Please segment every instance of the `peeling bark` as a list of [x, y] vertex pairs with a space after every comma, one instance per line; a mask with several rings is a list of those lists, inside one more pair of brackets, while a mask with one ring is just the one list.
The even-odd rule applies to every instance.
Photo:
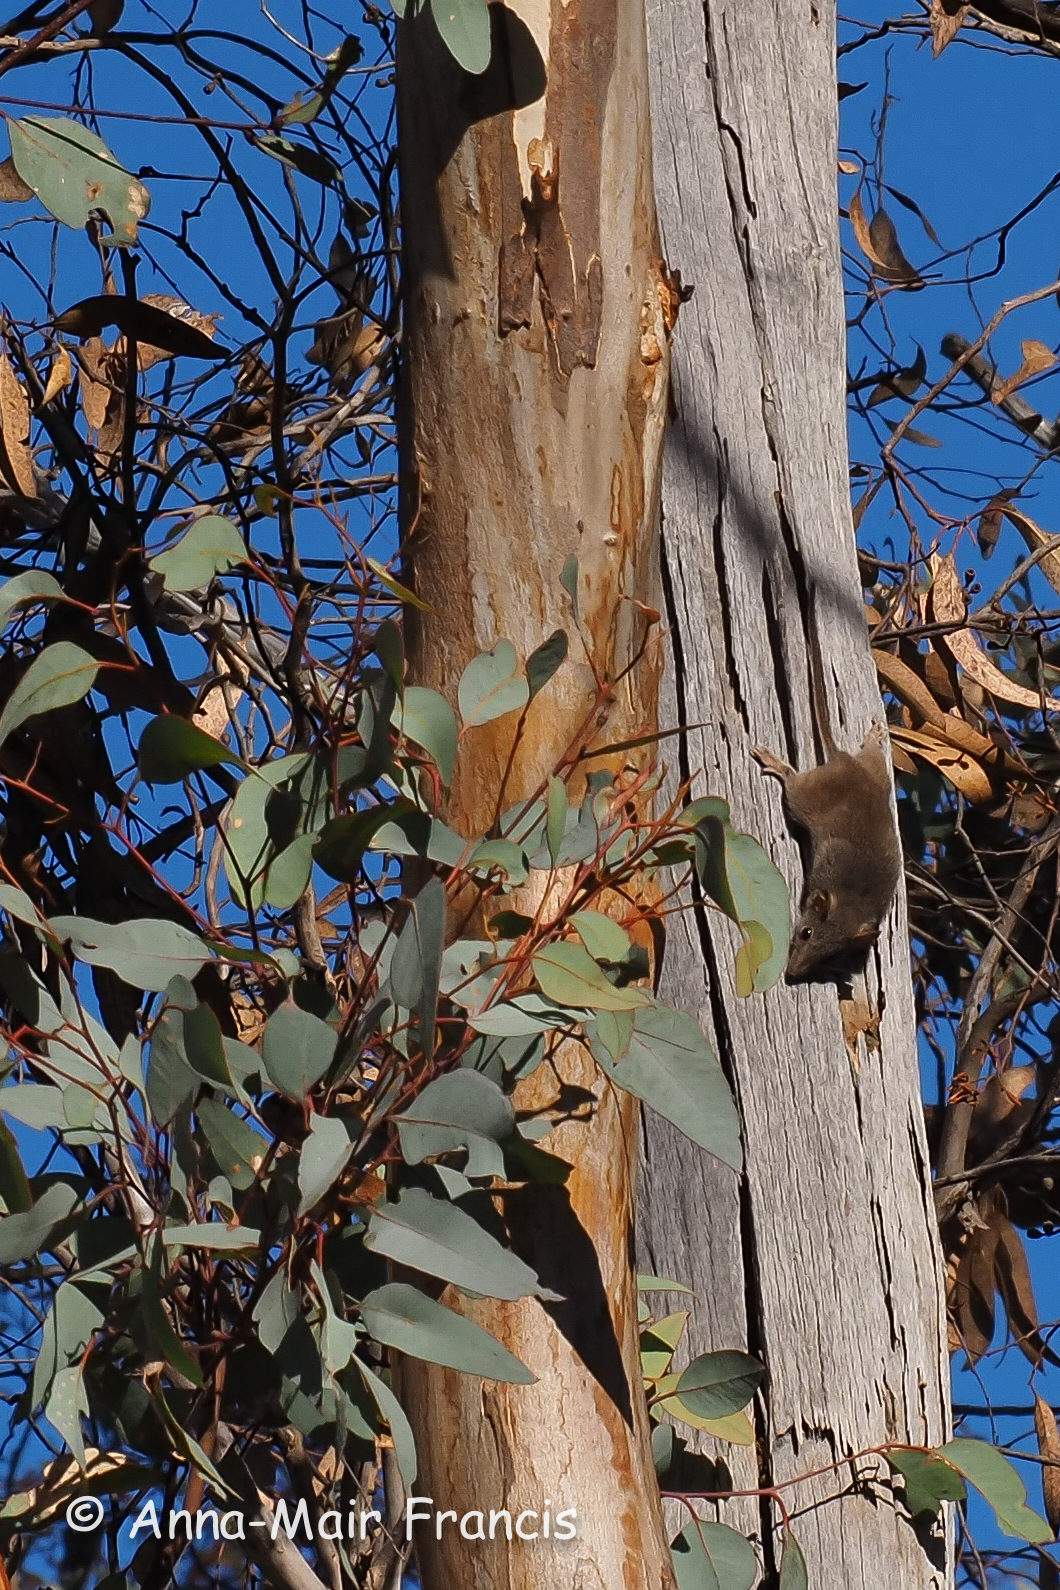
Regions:
[[[493, 61], [481, 79], [467, 79], [441, 48], [427, 11], [403, 30], [399, 75], [406, 308], [401, 429], [408, 575], [432, 608], [407, 624], [410, 677], [454, 699], [459, 675], [472, 656], [506, 636], [524, 658], [557, 627], [571, 636], [569, 661], [532, 705], [505, 784], [515, 724], [511, 717], [466, 732], [445, 816], [465, 836], [485, 832], [496, 813], [535, 791], [575, 738], [619, 741], [654, 730], [661, 657], [654, 626], [660, 601], [656, 530], [660, 460], [666, 409], [670, 292], [660, 257], [652, 193], [643, 13], [640, 0], [526, 0], [514, 8], [492, 7]], [[584, 1090], [584, 1103], [548, 1146], [575, 1164], [567, 1189], [510, 1190], [496, 1199], [516, 1248], [565, 1302], [508, 1304], [443, 1295], [503, 1341], [539, 1378], [533, 1387], [497, 1385], [406, 1359], [399, 1364], [400, 1389], [422, 1456], [417, 1491], [454, 1510], [578, 1509], [576, 1540], [463, 1540], [454, 1525], [416, 1539], [426, 1589], [578, 1586], [585, 1590], [673, 1586], [640, 1390], [630, 1230], [637, 1147], [637, 1110], [606, 1088], [580, 1049], [570, 1047], [523, 1085], [518, 1109], [559, 1104], [561, 1088]], [[577, 617], [558, 580], [570, 555], [579, 558]], [[648, 749], [621, 756], [615, 768], [633, 778], [652, 760]]]

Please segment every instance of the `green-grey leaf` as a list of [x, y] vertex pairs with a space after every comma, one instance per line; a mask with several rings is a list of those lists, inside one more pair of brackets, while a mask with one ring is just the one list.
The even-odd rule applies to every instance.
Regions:
[[159, 1126], [169, 1125], [183, 1104], [190, 1100], [200, 1088], [201, 1080], [188, 1063], [184, 1043], [184, 1010], [167, 1007], [161, 1014], [152, 1030], [146, 1086], [146, 1095], [152, 1118]]
[[363, 1322], [376, 1341], [417, 1358], [468, 1373], [509, 1383], [532, 1384], [536, 1378], [520, 1361], [484, 1329], [406, 1283], [389, 1283], [370, 1293], [360, 1305]]
[[556, 672], [566, 658], [568, 651], [568, 638], [564, 630], [556, 630], [539, 646], [533, 651], [527, 660], [526, 672], [529, 688], [529, 699], [533, 699]]
[[383, 1418], [389, 1426], [399, 1470], [407, 1492], [411, 1492], [417, 1473], [417, 1459], [414, 1435], [406, 1415], [396, 1395], [386, 1383], [369, 1369], [355, 1354], [352, 1361], [361, 1376]]
[[196, 1110], [200, 1126], [219, 1168], [234, 1189], [245, 1191], [254, 1185], [257, 1171], [263, 1162], [269, 1146], [265, 1138], [244, 1119], [237, 1116], [220, 1101], [204, 1098], [199, 1103]]
[[758, 1576], [758, 1566], [753, 1548], [746, 1539], [728, 1526], [713, 1522], [690, 1523], [673, 1541], [671, 1547], [678, 1590], [750, 1590]]
[[515, 1114], [511, 1103], [498, 1086], [475, 1069], [463, 1069], [435, 1078], [395, 1120], [404, 1158], [408, 1164], [417, 1164], [431, 1156], [462, 1149], [467, 1149], [466, 1175], [470, 1177], [504, 1176], [504, 1157], [500, 1147], [515, 1131]]
[[690, 1138], [738, 1172], [742, 1166], [738, 1115], [727, 1081], [711, 1049], [695, 1021], [685, 1013], [657, 1005], [636, 1012], [627, 1050], [618, 1060], [600, 1039], [594, 1024], [587, 1029], [588, 1044], [598, 1064], [614, 1082], [652, 1106]]
[[62, 1129], [67, 1125], [62, 1089], [38, 1083], [11, 1084], [0, 1090], [0, 1110], [22, 1124], [38, 1130], [51, 1128]]
[[188, 1063], [196, 1075], [218, 1086], [229, 1093], [235, 1091], [218, 1018], [207, 1004], [198, 1004], [183, 1013], [183, 1034], [184, 1052]]
[[316, 836], [310, 832], [298, 836], [277, 855], [268, 865], [265, 878], [264, 897], [268, 904], [281, 911], [290, 909], [303, 895], [311, 877]]
[[338, 1040], [336, 1031], [323, 1021], [293, 1003], [280, 1006], [267, 1021], [263, 1038], [262, 1058], [266, 1074], [276, 1087], [293, 1099], [301, 1101], [326, 1073], [333, 1060]]
[[698, 1356], [682, 1372], [675, 1390], [689, 1410], [704, 1419], [721, 1419], [745, 1407], [752, 1399], [765, 1378], [765, 1369], [759, 1360], [741, 1351], [723, 1350]]
[[179, 972], [191, 979], [212, 957], [212, 953], [195, 934], [181, 925], [161, 918], [139, 919], [111, 925], [80, 916], [59, 916], [51, 920], [51, 928], [61, 940], [69, 940], [76, 959], [95, 966], [109, 967], [129, 986], [154, 991], [163, 991], [172, 977]]
[[502, 872], [507, 885], [517, 886], [526, 881], [529, 870], [528, 859], [522, 847], [504, 838], [496, 838], [479, 842], [465, 862], [467, 871], [486, 876], [496, 871]]
[[982, 1494], [995, 1513], [999, 1527], [1006, 1533], [1038, 1546], [1053, 1539], [1052, 1529], [1038, 1514], [1026, 1505], [1026, 1488], [1014, 1466], [996, 1448], [985, 1442], [969, 1438], [955, 1438], [938, 1449], [939, 1454]]
[[86, 1456], [80, 1420], [82, 1415], [88, 1416], [90, 1411], [81, 1365], [72, 1365], [57, 1371], [52, 1380], [44, 1408], [45, 1416], [63, 1438], [82, 1470], [85, 1466]]
[[41, 569], [31, 568], [7, 580], [0, 585], [0, 627], [6, 624], [16, 605], [63, 599], [63, 592], [58, 582], [52, 575]]
[[241, 757], [194, 724], [176, 714], [163, 714], [150, 721], [141, 735], [137, 758], [140, 774], [149, 783], [177, 783], [198, 771], [225, 763], [242, 765]]
[[56, 1182], [46, 1189], [29, 1210], [0, 1218], [0, 1265], [11, 1265], [32, 1257], [47, 1243], [52, 1234], [70, 1213], [77, 1201], [77, 1194], [74, 1188], [64, 1182]]
[[0, 716], [0, 743], [32, 716], [80, 701], [92, 687], [100, 664], [81, 648], [69, 641], [58, 641], [45, 647], [33, 661], [12, 692]]
[[179, 592], [191, 591], [209, 584], [216, 574], [245, 561], [247, 557], [246, 548], [239, 530], [232, 522], [217, 515], [206, 515], [195, 520], [182, 536], [149, 559], [149, 566], [162, 576], [167, 590]]
[[779, 1577], [779, 1590], [808, 1590], [808, 1572], [804, 1555], [794, 1534], [789, 1529], [785, 1531]]
[[445, 889], [439, 878], [429, 880], [413, 900], [395, 947], [389, 970], [390, 989], [396, 1002], [408, 1009], [418, 1009], [421, 1045], [427, 1055], [433, 1052], [435, 1019], [443, 951], [446, 903]]
[[182, 1246], [199, 1247], [219, 1251], [234, 1251], [257, 1248], [261, 1239], [260, 1231], [242, 1226], [230, 1227], [218, 1222], [192, 1224], [175, 1224], [166, 1227], [161, 1235], [165, 1246]]
[[787, 888], [782, 875], [758, 842], [749, 835], [729, 829], [726, 833], [726, 870], [740, 922], [744, 924], [759, 923], [772, 940], [773, 954], [756, 968], [753, 981], [754, 990], [761, 992], [773, 986], [782, 975], [787, 953], [790, 924], [790, 906]]
[[339, 1118], [313, 1115], [310, 1132], [302, 1146], [299, 1159], [298, 1176], [300, 1200], [297, 1212], [301, 1217], [317, 1203], [332, 1186], [343, 1170], [352, 1152], [353, 1147], [345, 1123]]
[[[529, 686], [519, 667], [517, 655], [509, 640], [500, 639], [492, 650], [475, 656], [465, 669], [458, 686], [458, 704], [465, 727], [480, 725], [523, 708], [529, 700]], [[452, 0], [440, 0], [444, 4], [452, 4]]]
[[630, 951], [630, 940], [624, 929], [611, 918], [595, 911], [583, 910], [572, 914], [569, 920], [591, 956], [598, 961], [614, 963], [621, 962]]
[[410, 686], [405, 689], [404, 700], [395, 704], [391, 720], [398, 731], [426, 750], [436, 763], [443, 783], [447, 787], [452, 783], [458, 739], [458, 727], [456, 715], [447, 701], [436, 692], [419, 686]]
[[0, 906], [11, 915], [35, 928], [41, 925], [40, 917], [29, 898], [18, 886], [0, 883]]
[[566, 832], [568, 808], [568, 798], [565, 783], [551, 775], [548, 781], [547, 812], [545, 834], [547, 848], [552, 865], [556, 866]]
[[944, 1501], [964, 1501], [967, 1493], [964, 1480], [954, 1467], [933, 1451], [914, 1448], [890, 1449], [886, 1452], [887, 1462], [903, 1476], [905, 1505], [913, 1518], [922, 1513], [938, 1518]]
[[457, 62], [465, 71], [476, 74], [483, 72], [489, 64], [491, 49], [489, 9], [486, 0], [431, 0], [432, 13], [440, 36]]
[[102, 139], [90, 129], [72, 119], [29, 116], [19, 120], [8, 118], [12, 157], [16, 170], [52, 215], [62, 223], [81, 231], [97, 209], [105, 212], [113, 228], [113, 236], [102, 239], [106, 244], [133, 245], [137, 242], [137, 223], [147, 215], [151, 200], [144, 185], [121, 166]]
[[408, 1188], [394, 1204], [377, 1205], [373, 1208], [364, 1245], [393, 1261], [451, 1282], [466, 1290], [507, 1300], [533, 1295], [549, 1300], [559, 1300], [556, 1294], [541, 1286], [534, 1271], [512, 1252], [507, 1249], [462, 1209], [431, 1197], [420, 1188]]
[[531, 963], [534, 974], [544, 994], [558, 1004], [614, 1011], [626, 1011], [653, 1005], [651, 995], [646, 989], [630, 987], [620, 988], [611, 983], [583, 945], [566, 942], [548, 944], [532, 957]]

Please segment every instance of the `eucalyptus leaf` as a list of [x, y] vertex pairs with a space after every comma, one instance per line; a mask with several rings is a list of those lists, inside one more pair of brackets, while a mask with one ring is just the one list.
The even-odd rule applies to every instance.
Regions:
[[407, 686], [403, 701], [396, 702], [391, 720], [399, 732], [426, 750], [436, 763], [443, 783], [448, 788], [453, 777], [458, 739], [458, 726], [456, 716], [448, 702], [436, 692], [420, 686]]
[[16, 170], [54, 217], [66, 225], [82, 231], [97, 209], [106, 213], [114, 233], [101, 239], [106, 244], [127, 246], [137, 243], [138, 224], [148, 213], [151, 198], [143, 184], [122, 167], [99, 135], [73, 119], [28, 116], [19, 120], [7, 118], [12, 157]]
[[431, 0], [431, 9], [440, 37], [459, 65], [467, 72], [477, 74], [484, 72], [490, 61], [491, 47], [489, 10], [487, 0]]
[[746, 1539], [728, 1526], [710, 1521], [689, 1524], [671, 1544], [672, 1555], [678, 1590], [750, 1590], [758, 1576], [758, 1565], [753, 1548]]
[[196, 725], [175, 714], [162, 714], [148, 723], [141, 736], [137, 757], [140, 774], [149, 783], [176, 783], [201, 770], [227, 763], [242, 765], [240, 757]]
[[596, 1024], [590, 1025], [586, 1034], [593, 1057], [613, 1082], [650, 1105], [691, 1139], [737, 1172], [742, 1166], [738, 1113], [722, 1069], [695, 1021], [685, 1013], [654, 1004], [635, 1013], [627, 1051], [617, 1059], [602, 1042]]
[[300, 1197], [297, 1213], [299, 1217], [307, 1213], [333, 1185], [344, 1169], [354, 1148], [346, 1126], [341, 1119], [314, 1114], [311, 1129], [302, 1146], [299, 1157], [298, 1182]]
[[557, 671], [567, 657], [569, 644], [566, 632], [562, 630], [555, 630], [547, 639], [531, 653], [526, 663], [526, 673], [529, 689], [529, 698], [532, 700]]
[[466, 667], [458, 685], [458, 705], [465, 728], [483, 724], [523, 708], [529, 700], [529, 686], [520, 669], [515, 649], [507, 639], [500, 639], [491, 651], [477, 655]]
[[63, 591], [57, 580], [44, 569], [31, 568], [0, 583], [0, 627], [5, 625], [15, 608], [20, 605], [63, 599]]
[[464, 1210], [436, 1199], [417, 1187], [404, 1190], [396, 1202], [373, 1206], [365, 1246], [398, 1264], [430, 1274], [482, 1295], [510, 1300], [532, 1295], [558, 1302], [558, 1295], [541, 1286], [532, 1268], [501, 1244]]
[[129, 920], [115, 925], [105, 924], [83, 916], [60, 916], [51, 919], [50, 926], [60, 940], [69, 941], [76, 958], [91, 965], [109, 968], [132, 987], [162, 992], [176, 972], [192, 977], [214, 956], [200, 938], [182, 925], [160, 918]]
[[93, 686], [99, 666], [97, 660], [70, 641], [57, 641], [45, 647], [34, 659], [9, 696], [0, 716], [0, 745], [25, 722], [36, 715], [75, 703], [83, 698]]
[[194, 520], [183, 534], [149, 559], [149, 566], [162, 577], [167, 590], [178, 592], [194, 591], [208, 585], [217, 574], [246, 561], [247, 553], [241, 533], [234, 523], [215, 514], [209, 514]]
[[501, 1147], [515, 1131], [515, 1111], [497, 1084], [473, 1069], [463, 1069], [435, 1078], [395, 1120], [403, 1156], [408, 1164], [417, 1164], [434, 1155], [467, 1149], [466, 1175], [472, 1178], [504, 1175], [504, 1158]]
[[520, 1361], [479, 1325], [446, 1307], [409, 1284], [392, 1282], [365, 1296], [359, 1307], [366, 1327], [376, 1341], [417, 1358], [471, 1374], [509, 1383], [533, 1384], [536, 1378]]
[[326, 1023], [293, 1003], [280, 1006], [267, 1020], [262, 1045], [262, 1059], [266, 1075], [280, 1091], [300, 1102], [327, 1072], [334, 1058], [338, 1040], [336, 1031]]
[[29, 1210], [19, 1213], [12, 1213], [0, 1218], [0, 1265], [12, 1265], [33, 1257], [49, 1240], [52, 1234], [69, 1215], [77, 1202], [77, 1192], [66, 1182], [55, 1182], [44, 1191]]

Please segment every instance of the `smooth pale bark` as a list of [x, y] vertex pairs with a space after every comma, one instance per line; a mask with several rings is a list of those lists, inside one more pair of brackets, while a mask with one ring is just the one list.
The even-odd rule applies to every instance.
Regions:
[[[658, 606], [657, 487], [666, 410], [668, 288], [662, 275], [652, 194], [642, 0], [539, 0], [506, 10], [493, 6], [494, 56], [483, 80], [461, 75], [440, 45], [428, 15], [403, 30], [399, 82], [405, 301], [402, 428], [404, 515], [410, 576], [431, 609], [409, 623], [410, 677], [455, 699], [458, 678], [471, 657], [506, 636], [524, 658], [557, 627], [571, 635], [570, 659], [532, 705], [505, 784], [514, 717], [466, 733], [445, 815], [466, 836], [487, 831], [496, 811], [532, 794], [578, 735], [616, 742], [654, 728], [661, 657], [651, 609]], [[566, 1190], [537, 1187], [498, 1198], [515, 1246], [565, 1304], [476, 1302], [443, 1294], [515, 1351], [539, 1379], [533, 1387], [499, 1385], [406, 1359], [399, 1366], [400, 1395], [415, 1428], [421, 1463], [416, 1492], [461, 1515], [472, 1510], [577, 1509], [578, 1536], [571, 1543], [463, 1540], [453, 1521], [416, 1537], [425, 1590], [576, 1585], [585, 1590], [672, 1586], [639, 1382], [630, 1226], [637, 1151], [636, 1110], [605, 1087], [577, 1048], [532, 1077], [515, 1099], [521, 1110], [558, 1102], [560, 1082], [592, 1094], [547, 1145], [575, 1165]], [[579, 565], [577, 620], [559, 578], [572, 553]], [[648, 749], [620, 759], [627, 779], [652, 760]], [[610, 691], [599, 683], [615, 680], [642, 651], [644, 659]]]
[[[808, 591], [816, 583], [836, 739], [853, 749], [882, 710], [862, 612], [847, 480], [843, 303], [837, 226], [834, 13], [830, 5], [784, 0], [752, 7], [743, 0], [651, 0], [648, 16], [658, 209], [668, 261], [696, 291], [679, 318], [672, 365], [676, 418], [668, 440], [663, 491], [663, 559], [673, 651], [663, 717], [706, 726], [689, 736], [682, 770], [697, 770], [696, 789], [728, 797], [736, 825], [761, 838], [798, 894], [802, 868], [780, 811], [780, 790], [750, 759], [759, 742], [803, 768], [813, 762], [806, 642]], [[698, 1014], [733, 1081], [743, 1119], [747, 1174], [744, 1185], [655, 1118], [646, 1118], [640, 1245], [643, 1263], [696, 1288], [691, 1349], [747, 1346], [764, 1357], [770, 1377], [757, 1411], [759, 1451], [727, 1451], [739, 1487], [771, 1486], [888, 1440], [935, 1444], [946, 1437], [949, 1391], [938, 1244], [928, 1185], [903, 900], [898, 902], [853, 1001], [841, 1003], [834, 985], [777, 989], [744, 1001], [733, 990], [731, 930], [714, 912], [676, 919], [668, 937], [663, 997]], [[907, 1590], [946, 1583], [945, 1552], [933, 1566], [884, 1484], [847, 1496], [853, 1473], [887, 1475], [877, 1458], [784, 1491], [815, 1585]], [[721, 1516], [756, 1537], [768, 1569], [779, 1557], [776, 1508], [753, 1500], [728, 1505]]]

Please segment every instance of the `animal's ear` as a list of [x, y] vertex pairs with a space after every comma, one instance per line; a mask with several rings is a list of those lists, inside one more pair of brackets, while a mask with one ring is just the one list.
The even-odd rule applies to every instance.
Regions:
[[832, 908], [833, 902], [830, 895], [826, 891], [815, 890], [808, 897], [806, 903], [806, 909], [823, 918], [827, 918]]

